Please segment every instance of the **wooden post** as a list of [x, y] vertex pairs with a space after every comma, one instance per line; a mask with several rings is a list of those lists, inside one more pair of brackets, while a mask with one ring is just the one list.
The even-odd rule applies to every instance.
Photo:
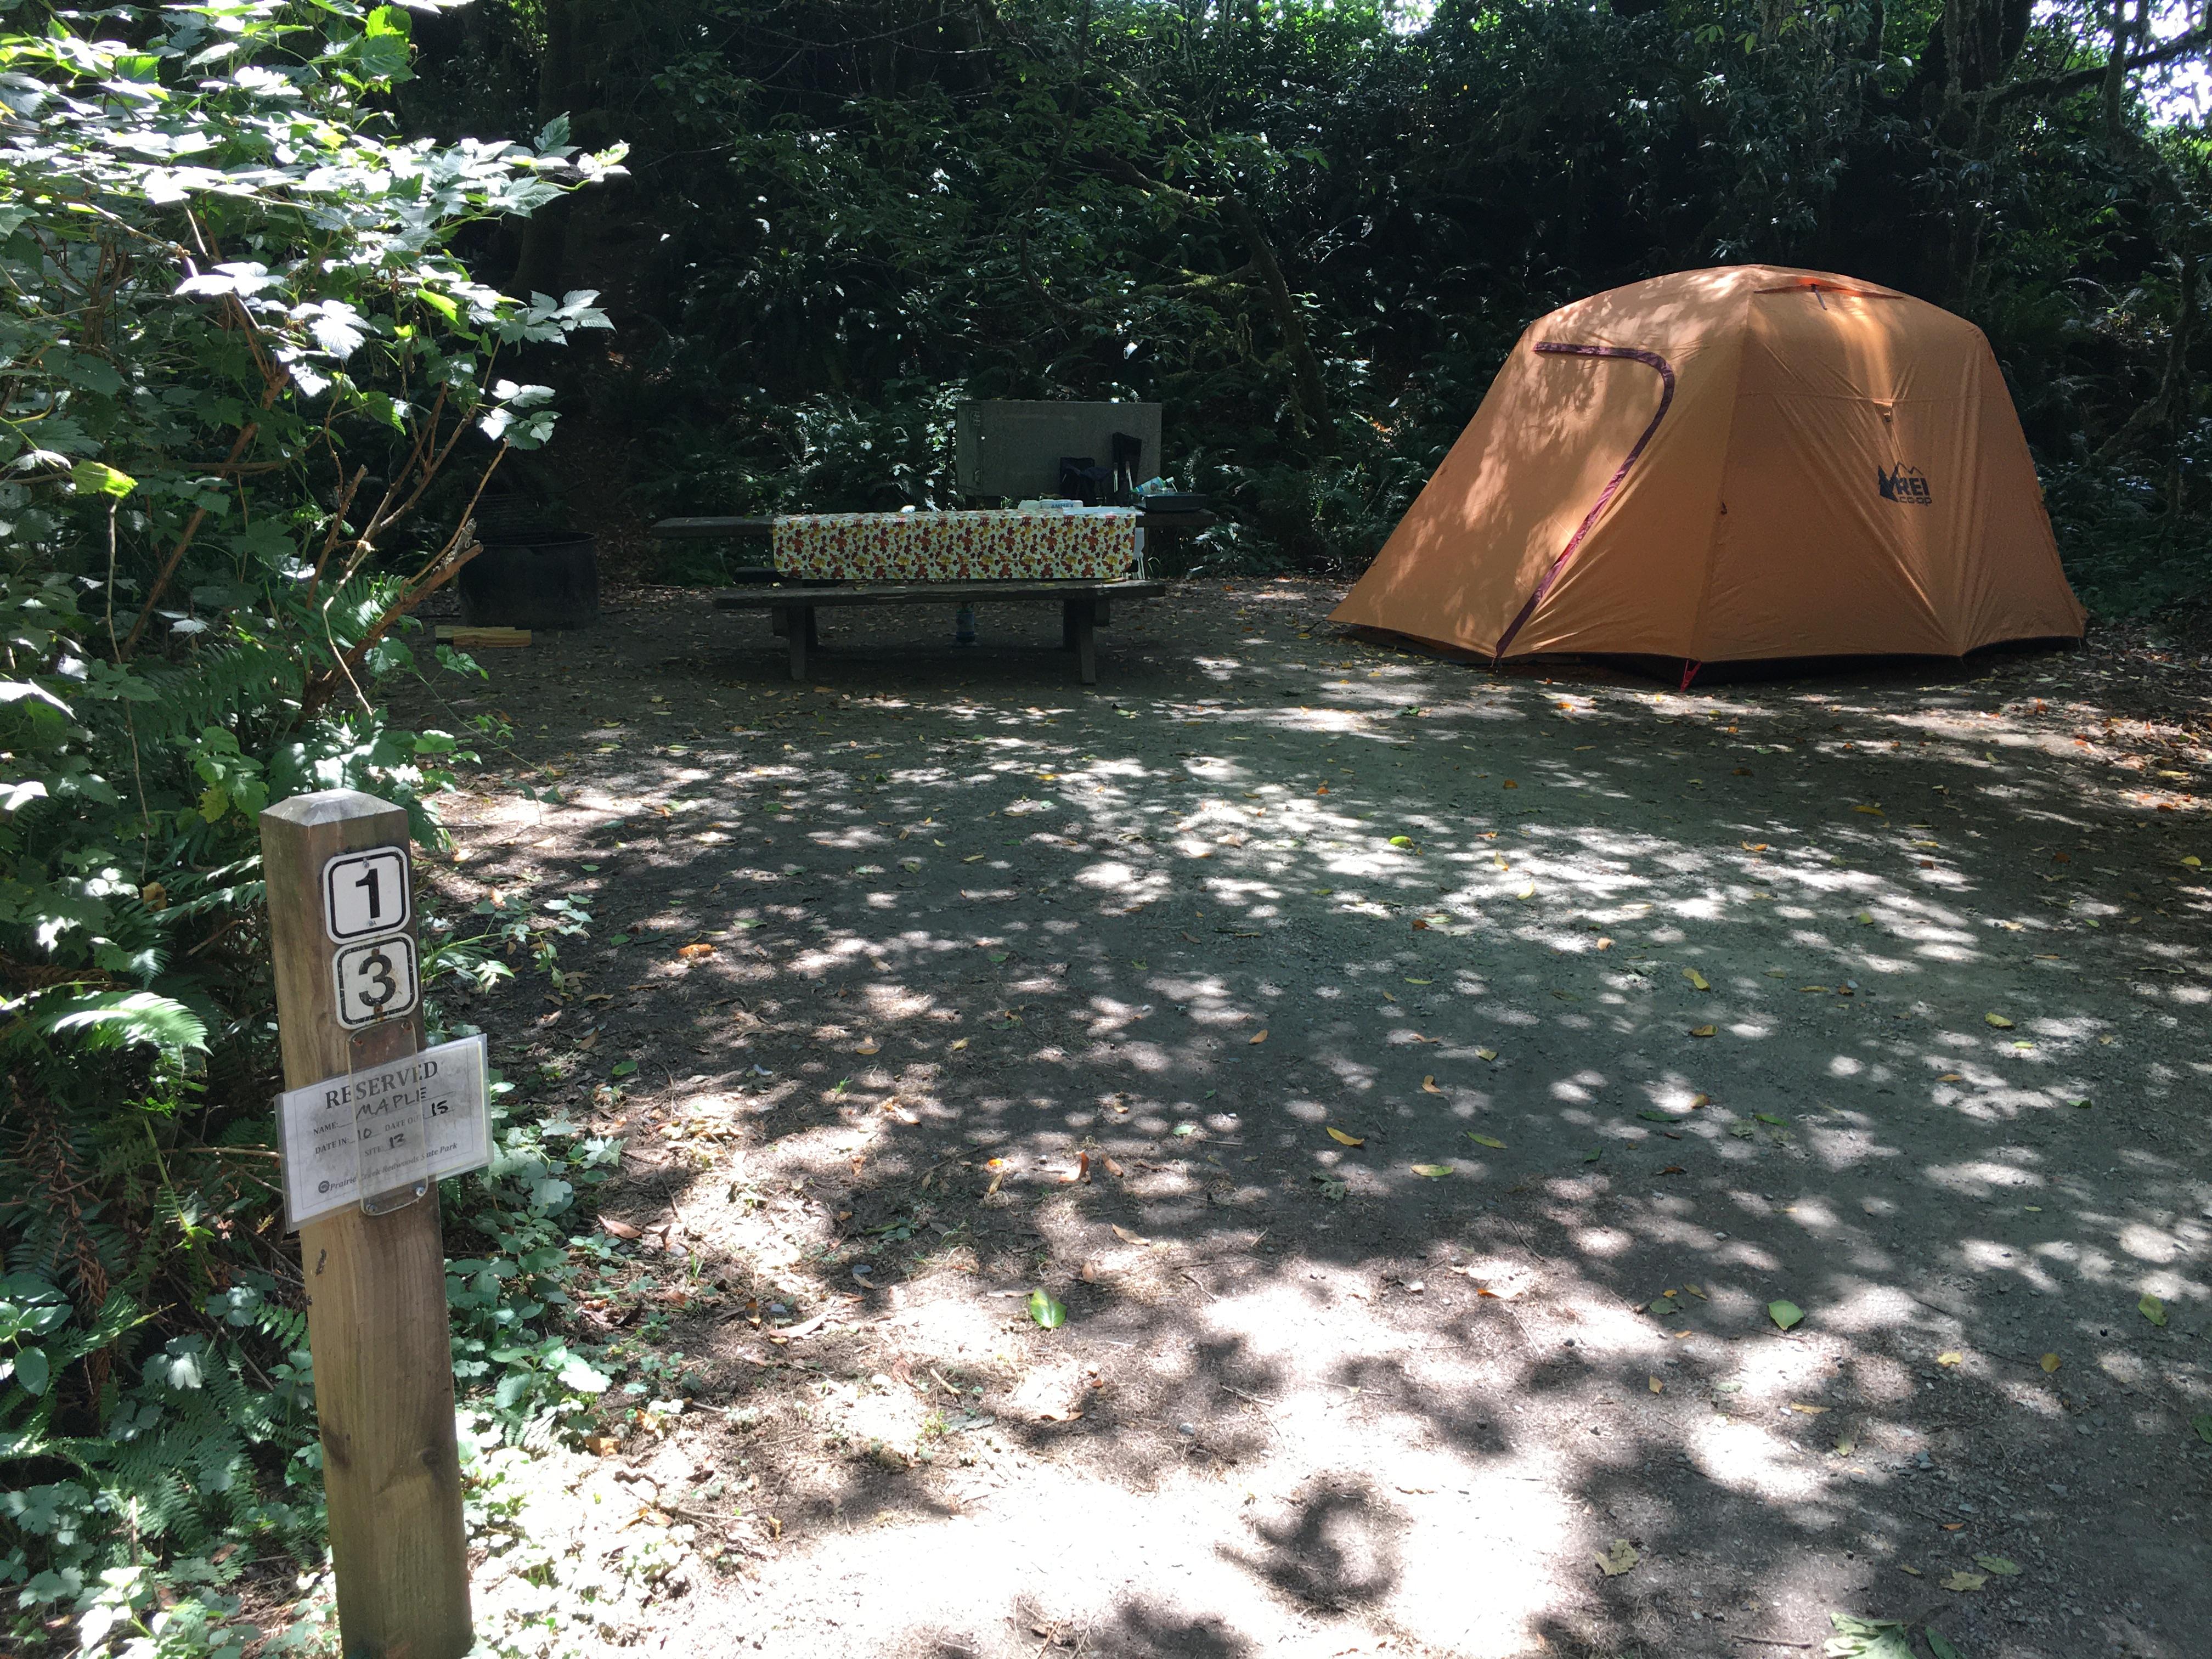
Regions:
[[[343, 1651], [347, 1659], [461, 1659], [473, 1647], [441, 1232], [434, 1182], [414, 1203], [374, 1216], [356, 1206], [308, 1222], [301, 1230], [301, 1251]], [[341, 1022], [334, 960], [341, 950], [325, 929], [325, 868], [334, 855], [374, 848], [396, 848], [405, 872], [410, 827], [403, 810], [363, 793], [340, 790], [295, 797], [260, 814], [284, 1079], [294, 1089], [406, 1056], [423, 1047], [418, 993], [410, 982], [405, 1012], [352, 1030]], [[371, 902], [396, 902], [400, 896], [374, 890]], [[410, 905], [404, 933], [413, 938]]]
[[1080, 683], [1086, 685], [1095, 684], [1098, 677], [1095, 633], [1097, 602], [1094, 597], [1071, 599], [1067, 603], [1073, 611], [1073, 646], [1078, 659], [1077, 665]]
[[807, 677], [807, 653], [809, 647], [818, 642], [813, 605], [798, 605], [777, 607], [777, 612], [784, 620], [784, 630], [787, 635], [790, 678], [795, 681], [805, 681]]

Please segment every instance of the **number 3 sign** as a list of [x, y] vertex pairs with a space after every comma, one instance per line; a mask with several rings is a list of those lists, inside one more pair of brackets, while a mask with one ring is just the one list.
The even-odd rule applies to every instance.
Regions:
[[415, 942], [410, 936], [400, 936], [342, 947], [333, 960], [339, 1022], [346, 1027], [356, 1029], [410, 1012], [417, 1002], [417, 975]]

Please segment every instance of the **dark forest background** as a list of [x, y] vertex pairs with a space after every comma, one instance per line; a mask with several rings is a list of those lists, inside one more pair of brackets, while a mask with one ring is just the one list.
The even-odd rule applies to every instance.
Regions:
[[950, 501], [950, 412], [969, 397], [1148, 398], [1166, 404], [1166, 471], [1227, 508], [1202, 557], [1218, 568], [1356, 571], [1469, 416], [1527, 320], [1582, 295], [1673, 269], [1755, 260], [1826, 267], [1899, 287], [1971, 317], [1988, 332], [2013, 386], [2075, 579], [2100, 610], [2139, 611], [2201, 587], [2212, 481], [2199, 291], [2207, 233], [2205, 136], [2186, 97], [2209, 44], [2201, 18], [2147, 7], [1990, 0], [1535, 4], [1448, 0], [1426, 14], [1366, 0], [1217, 4], [1194, 0], [483, 0], [416, 23], [416, 76], [397, 93], [403, 123], [438, 137], [536, 132], [562, 119], [585, 149], [628, 142], [628, 173], [479, 241], [480, 274], [520, 294], [598, 288], [616, 329], [544, 367], [570, 414], [552, 445], [509, 478], [604, 531], [667, 514], [926, 505]]

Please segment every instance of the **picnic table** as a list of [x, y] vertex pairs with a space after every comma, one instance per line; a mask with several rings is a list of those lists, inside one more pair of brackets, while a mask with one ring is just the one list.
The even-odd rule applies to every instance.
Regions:
[[[1124, 575], [898, 580], [856, 580], [793, 574], [769, 565], [741, 567], [730, 574], [737, 585], [715, 592], [716, 610], [769, 611], [775, 632], [787, 640], [792, 679], [806, 679], [809, 651], [819, 644], [817, 610], [893, 605], [1059, 602], [1062, 610], [1062, 645], [1075, 655], [1079, 678], [1085, 685], [1097, 683], [1096, 629], [1109, 623], [1114, 599], [1160, 597], [1168, 591], [1164, 582]], [[651, 526], [651, 534], [663, 539], [770, 539], [776, 520], [768, 518], [680, 517], [663, 520]], [[1213, 521], [1204, 511], [1139, 514], [1139, 527], [1169, 532], [1193, 531]]]

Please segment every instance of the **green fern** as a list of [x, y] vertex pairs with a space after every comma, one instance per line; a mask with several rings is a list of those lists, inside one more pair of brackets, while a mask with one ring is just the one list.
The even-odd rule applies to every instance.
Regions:
[[204, 1023], [189, 1009], [172, 999], [144, 991], [40, 999], [32, 1017], [39, 1029], [49, 1036], [78, 1035], [85, 1048], [95, 1052], [137, 1043], [150, 1047], [167, 1058], [180, 1060], [188, 1051], [204, 1051], [208, 1046]]

